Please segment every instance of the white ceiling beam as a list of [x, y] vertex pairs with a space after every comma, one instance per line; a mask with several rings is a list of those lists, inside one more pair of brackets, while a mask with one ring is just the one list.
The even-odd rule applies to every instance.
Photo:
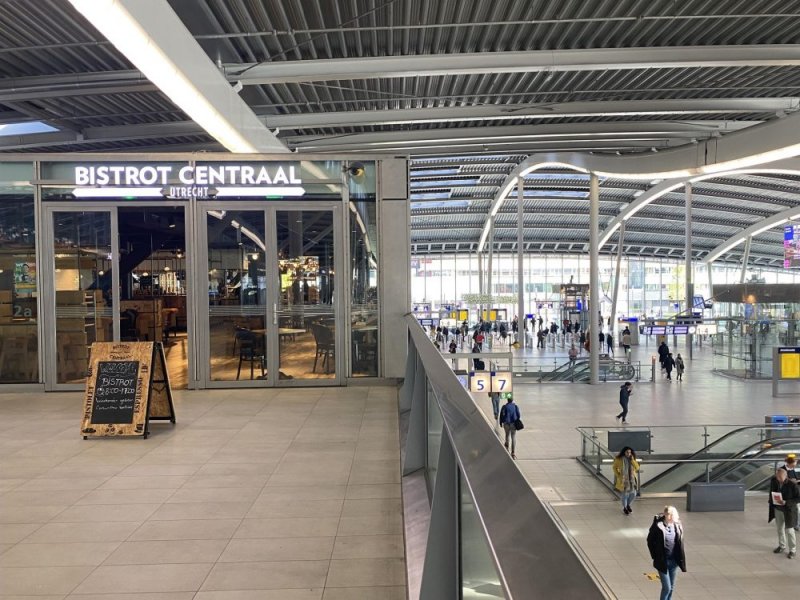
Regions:
[[749, 237], [753, 237], [766, 232], [775, 227], [782, 225], [788, 221], [800, 219], [800, 207], [794, 207], [780, 212], [757, 223], [726, 239], [709, 252], [703, 262], [708, 264], [718, 259], [746, 240]]
[[194, 38], [166, 0], [69, 0], [72, 5], [154, 84], [173, 102], [231, 152], [289, 152], [286, 148], [259, 119], [228, 83], [224, 76]]
[[229, 78], [245, 85], [279, 84], [324, 81], [496, 73], [583, 71], [630, 69], [711, 68], [726, 67], [781, 66], [800, 66], [800, 45], [789, 44], [785, 45], [655, 47], [467, 53], [289, 61], [228, 65], [227, 70]]
[[800, 98], [705, 98], [701, 99], [571, 102], [542, 105], [501, 105], [359, 111], [324, 112], [282, 115], [259, 115], [270, 128], [289, 129], [322, 128], [329, 127], [414, 124], [477, 121], [505, 119], [509, 120], [528, 119], [640, 116], [676, 116], [725, 113], [764, 113], [793, 112], [800, 109]]
[[621, 121], [616, 122], [566, 123], [519, 126], [499, 126], [379, 132], [324, 136], [315, 136], [310, 140], [301, 136], [285, 138], [289, 145], [302, 150], [315, 151], [337, 150], [353, 146], [366, 150], [378, 151], [386, 147], [397, 147], [405, 144], [417, 146], [428, 143], [435, 144], [446, 140], [449, 145], [460, 143], [472, 143], [505, 142], [524, 139], [547, 139], [551, 140], [577, 138], [585, 139], [626, 136], [675, 137], [686, 139], [710, 137], [716, 133], [737, 131], [760, 123], [756, 121], [645, 121], [641, 122]]

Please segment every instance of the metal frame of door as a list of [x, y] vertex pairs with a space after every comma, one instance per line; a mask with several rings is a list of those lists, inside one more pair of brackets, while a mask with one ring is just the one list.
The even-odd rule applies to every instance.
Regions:
[[[156, 203], [144, 201], [107, 202], [89, 203], [78, 205], [55, 201], [44, 201], [42, 205], [41, 268], [42, 297], [41, 302], [43, 330], [46, 336], [44, 347], [44, 383], [46, 391], [69, 390], [83, 390], [86, 383], [58, 383], [57, 362], [57, 329], [56, 307], [54, 213], [108, 213], [110, 217], [112, 286], [117, 292], [112, 295], [112, 324], [114, 341], [120, 341], [120, 320], [119, 237], [118, 208], [184, 208], [186, 273], [193, 273], [192, 246], [193, 215], [186, 202], [176, 202], [168, 201]], [[194, 374], [196, 370], [192, 345], [194, 316], [193, 299], [196, 282], [190, 277], [187, 287], [187, 335], [189, 347], [188, 358], [189, 388], [193, 387]]]
[[[279, 371], [279, 337], [276, 327], [280, 302], [280, 294], [278, 266], [276, 215], [277, 211], [330, 211], [333, 217], [334, 251], [334, 272], [344, 273], [343, 230], [341, 201], [276, 202], [267, 206], [262, 202], [197, 200], [196, 205], [196, 228], [197, 250], [194, 274], [198, 289], [207, 288], [209, 258], [207, 218], [207, 211], [254, 211], [263, 213], [265, 232], [265, 270], [267, 298], [262, 312], [267, 330], [266, 348], [267, 360], [267, 378], [248, 380], [212, 380], [210, 365], [210, 313], [207, 292], [196, 294], [198, 373], [200, 383], [204, 388], [323, 386], [343, 385], [345, 364], [344, 359], [345, 327], [337, 327], [335, 334], [335, 377], [327, 379], [302, 379], [282, 380], [276, 376]], [[343, 283], [340, 275], [334, 286], [333, 313], [337, 323], [343, 323]]]

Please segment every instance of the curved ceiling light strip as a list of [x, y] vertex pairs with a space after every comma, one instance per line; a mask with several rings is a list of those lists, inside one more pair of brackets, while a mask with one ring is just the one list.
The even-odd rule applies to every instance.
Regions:
[[591, 172], [601, 176], [638, 180], [655, 179], [689, 180], [705, 176], [712, 177], [790, 158], [800, 155], [800, 112], [785, 118], [768, 122], [733, 133], [721, 138], [714, 138], [657, 153], [644, 153], [626, 156], [602, 156], [583, 153], [552, 153], [532, 155], [520, 163], [508, 176], [495, 197], [484, 225], [477, 251], [483, 251], [489, 231], [491, 218], [496, 215], [511, 189], [516, 185], [517, 179], [537, 170], [551, 166], [560, 166], [586, 173]]
[[743, 242], [749, 237], [753, 237], [785, 223], [791, 220], [800, 219], [800, 207], [796, 206], [775, 214], [754, 224], [729, 238], [710, 251], [702, 262], [708, 265]]

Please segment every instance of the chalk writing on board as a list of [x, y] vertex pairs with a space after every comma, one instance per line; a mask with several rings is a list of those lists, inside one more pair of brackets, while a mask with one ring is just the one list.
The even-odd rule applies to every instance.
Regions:
[[139, 361], [100, 361], [97, 368], [92, 406], [91, 424], [129, 424], [133, 422], [135, 403], [139, 381], [138, 375], [139, 367]]

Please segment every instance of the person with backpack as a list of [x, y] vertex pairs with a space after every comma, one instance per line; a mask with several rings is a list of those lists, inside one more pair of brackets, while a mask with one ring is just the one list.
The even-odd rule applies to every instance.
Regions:
[[509, 394], [505, 405], [501, 409], [499, 417], [499, 421], [505, 432], [505, 439], [504, 446], [508, 451], [509, 447], [509, 438], [511, 443], [511, 457], [516, 460], [515, 449], [516, 432], [521, 418], [520, 410], [513, 400], [513, 396]]

